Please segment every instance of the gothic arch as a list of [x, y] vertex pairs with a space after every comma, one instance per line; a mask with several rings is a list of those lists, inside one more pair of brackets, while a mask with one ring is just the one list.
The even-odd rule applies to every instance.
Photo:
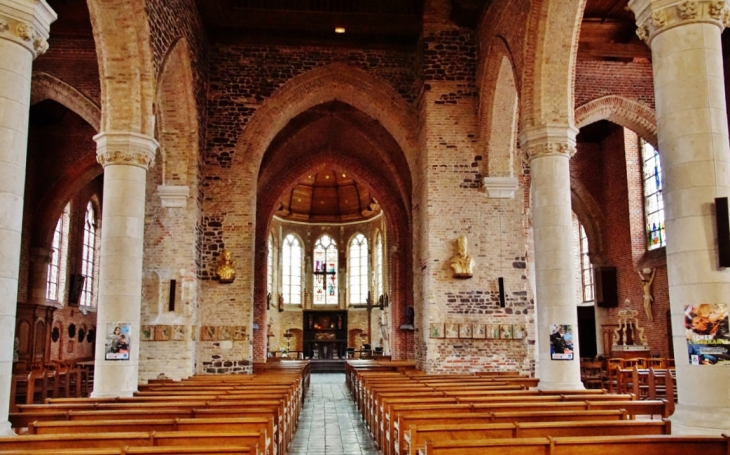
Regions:
[[657, 147], [657, 135], [656, 116], [653, 110], [640, 102], [619, 96], [609, 95], [587, 102], [575, 110], [575, 119], [576, 127], [580, 128], [600, 120], [608, 120], [635, 132], [646, 141]]
[[42, 72], [33, 73], [32, 81], [31, 98], [31, 106], [45, 100], [50, 99], [55, 101], [61, 104], [77, 114], [98, 132], [101, 120], [101, 112], [98, 106], [91, 100], [72, 86], [50, 74]]
[[101, 103], [102, 111], [100, 131], [111, 131], [134, 132], [150, 136], [154, 134], [154, 115], [153, 111], [154, 89], [154, 72], [148, 18], [144, 0], [87, 0], [94, 36], [98, 58], [101, 90]]
[[309, 71], [286, 82], [259, 107], [246, 126], [237, 144], [233, 163], [247, 161], [247, 170], [255, 177], [264, 154], [273, 139], [291, 119], [316, 105], [336, 100], [346, 103], [364, 112], [382, 124], [399, 145], [406, 157], [412, 175], [416, 176], [417, 138], [418, 124], [416, 112], [386, 81], [373, 76], [362, 70], [340, 63], [336, 63]]
[[585, 230], [589, 245], [589, 256], [592, 263], [596, 266], [601, 266], [606, 263], [605, 252], [605, 243], [606, 234], [603, 227], [605, 226], [605, 218], [600, 206], [583, 185], [577, 179], [571, 179], [571, 206], [579, 221], [583, 226]]

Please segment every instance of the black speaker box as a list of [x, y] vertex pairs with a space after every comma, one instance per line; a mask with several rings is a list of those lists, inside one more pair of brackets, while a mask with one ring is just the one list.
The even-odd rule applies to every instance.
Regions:
[[612, 267], [594, 268], [595, 296], [597, 306], [606, 308], [617, 307], [618, 305], [618, 300], [617, 277], [616, 268]]
[[504, 286], [504, 281], [503, 277], [499, 277], [498, 280], [499, 293], [499, 297], [500, 307], [505, 307], [506, 305]]
[[728, 210], [728, 197], [722, 197], [720, 198], [715, 198], [717, 235], [718, 241], [718, 245], [719, 267], [730, 267], [730, 220]]

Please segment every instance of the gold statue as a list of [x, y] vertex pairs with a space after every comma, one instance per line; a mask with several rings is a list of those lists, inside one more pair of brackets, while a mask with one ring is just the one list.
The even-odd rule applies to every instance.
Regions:
[[[656, 269], [650, 269], [648, 268], [638, 272], [642, 282], [643, 294], [643, 305], [647, 318], [649, 322], [653, 322], [652, 307], [653, 297], [651, 293], [651, 288], [655, 277]], [[647, 275], [651, 275], [648, 278]]]
[[235, 280], [236, 272], [235, 268], [236, 262], [235, 260], [232, 260], [232, 253], [224, 248], [218, 261], [218, 266], [216, 270], [216, 274], [217, 274], [221, 283], [231, 283]]
[[453, 271], [453, 276], [456, 278], [469, 278], [473, 276], [473, 269], [474, 261], [472, 257], [468, 255], [467, 250], [468, 241], [466, 235], [460, 235], [457, 241], [458, 249], [458, 254], [451, 259], [450, 266]]

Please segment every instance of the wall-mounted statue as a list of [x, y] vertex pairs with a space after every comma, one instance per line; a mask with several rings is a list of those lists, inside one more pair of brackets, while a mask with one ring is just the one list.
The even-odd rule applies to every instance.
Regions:
[[646, 268], [639, 272], [642, 283], [643, 293], [643, 304], [646, 315], [649, 322], [653, 322], [652, 306], [653, 298], [651, 291], [653, 281], [655, 277], [656, 269]]
[[467, 237], [465, 235], [461, 235], [457, 240], [458, 254], [451, 259], [450, 266], [453, 272], [453, 277], [458, 278], [471, 278], [473, 275], [473, 271], [474, 261], [472, 257], [468, 255], [467, 251], [468, 243]]
[[237, 261], [232, 260], [232, 254], [230, 251], [223, 249], [218, 261], [218, 266], [216, 270], [216, 273], [221, 283], [231, 283], [235, 280], [236, 274], [235, 266]]

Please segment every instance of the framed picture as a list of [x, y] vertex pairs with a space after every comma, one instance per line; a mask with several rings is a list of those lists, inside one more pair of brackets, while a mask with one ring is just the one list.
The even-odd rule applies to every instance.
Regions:
[[202, 326], [201, 330], [200, 341], [218, 341], [217, 326]]
[[475, 339], [485, 339], [487, 336], [487, 326], [484, 324], [474, 324], [473, 327], [472, 333], [472, 337]]
[[128, 361], [131, 348], [131, 323], [107, 323], [106, 331], [105, 350], [105, 355], [104, 359], [108, 361]]
[[155, 332], [154, 339], [157, 341], [169, 341], [171, 338], [171, 326], [167, 325], [156, 325], [155, 328]]
[[429, 332], [430, 338], [444, 338], [444, 323], [430, 323]]
[[142, 325], [140, 328], [140, 340], [143, 341], [154, 341], [155, 337], [154, 336], [154, 326], [148, 325]]
[[551, 360], [573, 360], [573, 342], [572, 325], [566, 324], [562, 325], [554, 324], [550, 326], [550, 350]]
[[513, 326], [510, 324], [504, 324], [500, 325], [500, 339], [513, 339]]
[[172, 328], [172, 340], [179, 341], [184, 341], [186, 338], [186, 326], [182, 325], [173, 325]]
[[232, 328], [231, 326], [219, 326], [218, 329], [218, 340], [224, 341], [228, 340], [229, 341], [233, 339]]
[[445, 338], [459, 338], [459, 327], [458, 323], [450, 322], [448, 322], [444, 324], [444, 330]]
[[460, 323], [459, 326], [459, 338], [466, 339], [471, 339], [473, 336], [473, 328], [471, 323]]
[[487, 326], [487, 338], [490, 339], [499, 339], [500, 337], [500, 332], [499, 325], [495, 324], [490, 324], [488, 325]]
[[234, 341], [238, 341], [245, 340], [247, 336], [247, 330], [246, 326], [234, 326], [233, 339]]
[[525, 325], [523, 324], [517, 324], [513, 325], [513, 339], [523, 339], [527, 338], [527, 334]]

